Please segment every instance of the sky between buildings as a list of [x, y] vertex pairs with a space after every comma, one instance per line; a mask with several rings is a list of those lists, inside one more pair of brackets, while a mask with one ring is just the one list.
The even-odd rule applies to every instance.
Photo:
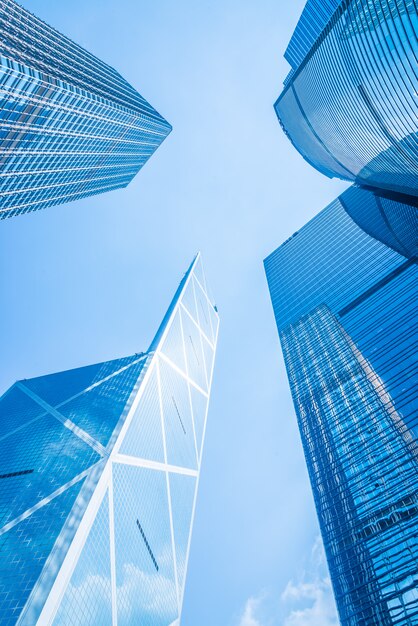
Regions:
[[282, 55], [305, 2], [301, 1], [209, 0], [22, 0], [25, 7], [117, 69], [175, 128], [129, 188], [0, 222], [0, 301], [2, 361], [0, 393], [14, 381], [118, 357], [147, 349], [181, 277], [198, 249], [202, 252], [207, 277], [220, 312], [221, 326], [183, 613], [182, 626], [335, 626], [336, 620], [320, 544], [315, 513], [263, 269], [263, 258], [347, 187], [343, 182], [327, 180], [304, 162], [284, 136], [272, 109], [288, 67]]

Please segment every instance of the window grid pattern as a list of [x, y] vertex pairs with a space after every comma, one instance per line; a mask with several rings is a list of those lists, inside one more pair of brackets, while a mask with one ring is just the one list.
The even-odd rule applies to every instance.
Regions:
[[71, 510], [83, 483], [79, 482], [65, 491], [5, 533], [0, 534], [0, 592], [1, 620], [2, 626], [12, 626], [16, 624], [28, 598], [34, 587], [58, 536], [59, 532]]
[[[4, 396], [16, 431], [30, 434], [37, 448], [34, 423], [41, 424], [44, 418], [67, 433], [71, 439], [64, 449], [71, 460], [71, 476], [65, 475], [63, 493], [67, 493], [68, 480], [77, 471], [74, 481], [86, 477], [86, 484], [75, 504], [54, 526], [53, 548], [45, 549], [42, 572], [38, 570], [16, 610], [4, 603], [0, 611], [8, 610], [8, 623], [69, 625], [99, 623], [105, 625], [141, 623], [145, 626], [167, 626], [180, 618], [196, 494], [218, 329], [218, 315], [207, 295], [202, 265], [198, 255], [186, 275], [182, 289], [176, 295], [157, 346], [147, 353], [19, 383]], [[25, 520], [12, 520], [12, 528], [3, 527], [5, 538], [26, 522], [30, 536], [30, 519], [51, 504], [31, 503], [35, 511], [27, 510]], [[198, 371], [194, 353], [188, 350], [183, 320], [193, 325], [200, 361]], [[2, 473], [38, 468], [22, 446], [25, 463], [10, 463]], [[0, 480], [0, 490], [7, 481], [32, 480], [33, 474], [29, 473]], [[90, 455], [83, 465], [79, 463], [74, 440]], [[15, 401], [22, 416], [23, 428], [16, 429]], [[15, 595], [19, 596], [20, 582], [6, 579], [4, 584], [13, 587]], [[19, 555], [20, 543], [14, 539], [8, 550]], [[109, 426], [110, 438], [101, 437], [103, 421]], [[44, 399], [39, 407], [42, 418], [32, 409], [41, 395]], [[83, 433], [94, 439], [102, 453], [97, 452]], [[48, 448], [48, 461], [54, 463], [54, 449]], [[66, 466], [54, 473], [58, 481]], [[49, 500], [54, 503], [59, 497], [49, 494]], [[100, 403], [96, 406], [95, 395], [100, 393]], [[80, 433], [72, 424], [82, 427]], [[61, 459], [63, 450], [56, 450]]]
[[[146, 362], [146, 355], [138, 355], [16, 383], [0, 400], [1, 429], [0, 444], [0, 474], [6, 477], [0, 481], [0, 537], [2, 544], [0, 563], [2, 593], [0, 597], [0, 613], [5, 623], [16, 623], [30, 593], [34, 592], [43, 567], [55, 543], [58, 539], [66, 547], [71, 535], [64, 532], [66, 524], [70, 524], [72, 507], [83, 512], [83, 501], [75, 506], [76, 496], [87, 475], [93, 475], [98, 463], [107, 456], [105, 449], [95, 437], [105, 429], [113, 431], [126, 413], [125, 408], [129, 394], [134, 387]], [[28, 575], [25, 595], [19, 598], [18, 610], [8, 599], [20, 596], [23, 567], [34, 574]], [[78, 404], [78, 414], [66, 411], [75, 399], [86, 399]], [[11, 553], [18, 562], [22, 562], [21, 569], [8, 568]], [[63, 501], [69, 502], [64, 514], [53, 514]], [[73, 423], [66, 414], [87, 429], [80, 432], [73, 429]], [[112, 411], [105, 412], [103, 405], [105, 398]], [[36, 550], [27, 550], [25, 544], [38, 546]], [[50, 522], [37, 524], [47, 516]], [[82, 494], [85, 499], [89, 492], [87, 487]], [[92, 445], [92, 441], [97, 443], [99, 451]], [[93, 391], [96, 398], [90, 398]]]
[[311, 479], [341, 619], [343, 624], [410, 624], [418, 615], [418, 593], [415, 580], [418, 566], [418, 447], [381, 382], [336, 318], [326, 307], [320, 307], [280, 334], [296, 406]]
[[[417, 164], [418, 140], [417, 126], [418, 114], [417, 92], [418, 20], [416, 5], [412, 0], [347, 0], [341, 3], [308, 52], [303, 48], [304, 57], [293, 71], [275, 107], [281, 125], [295, 147], [309, 163], [326, 175], [411, 195], [418, 195], [418, 168]], [[313, 19], [311, 11], [304, 20]]]
[[266, 259], [265, 266], [323, 539], [342, 626], [410, 625], [418, 621], [418, 598], [416, 578], [418, 567], [418, 425], [418, 307], [418, 271], [416, 259], [407, 260], [392, 249], [368, 235], [350, 219], [338, 199], [318, 215]]
[[87, 626], [95, 624], [102, 626], [111, 626], [112, 622], [110, 572], [109, 502], [108, 493], [106, 492], [84, 546], [83, 553], [78, 562], [69, 584], [65, 597], [60, 606], [55, 623], [62, 626]]
[[18, 5], [12, 0], [0, 0], [0, 166], [0, 219], [114, 189], [126, 186], [171, 131], [171, 126], [112, 68], [81, 48]]

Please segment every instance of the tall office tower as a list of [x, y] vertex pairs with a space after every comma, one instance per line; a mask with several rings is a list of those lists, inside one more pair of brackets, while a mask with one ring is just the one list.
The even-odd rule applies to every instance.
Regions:
[[2, 626], [20, 625], [91, 626], [179, 626], [191, 533], [218, 331], [218, 315], [207, 294], [202, 266], [198, 255], [186, 274], [148, 351], [144, 353], [19, 382], [12, 386], [0, 400], [0, 619]]
[[0, 0], [0, 217], [5, 218], [126, 186], [171, 131], [171, 126], [119, 73], [21, 7], [12, 0]]
[[418, 102], [417, 97], [418, 21], [416, 1], [412, 0], [308, 0], [285, 54], [292, 68], [285, 81], [284, 90], [275, 104], [275, 109], [284, 131], [296, 148], [309, 163], [327, 176], [353, 181], [359, 184], [418, 196]]
[[342, 626], [405, 626], [418, 623], [418, 324], [418, 277], [417, 258], [402, 255], [364, 232], [351, 218], [344, 207], [351, 198], [344, 197], [336, 200], [282, 245], [264, 261], [272, 302], [285, 360], [336, 600]]

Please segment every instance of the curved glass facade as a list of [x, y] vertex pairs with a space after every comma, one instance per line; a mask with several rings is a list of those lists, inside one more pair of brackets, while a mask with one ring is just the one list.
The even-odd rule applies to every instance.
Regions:
[[418, 621], [418, 593], [416, 579], [418, 568], [418, 302], [418, 269], [416, 256], [408, 258], [368, 234], [353, 221], [346, 210], [348, 203], [373, 203], [377, 197], [373, 193], [353, 188], [351, 198], [344, 194], [291, 237], [264, 261], [274, 311], [283, 351], [335, 595], [342, 626], [408, 626]]
[[352, 219], [367, 233], [376, 239], [387, 245], [404, 256], [411, 259], [418, 256], [418, 199], [408, 196], [402, 196], [396, 193], [373, 189], [368, 189], [352, 186], [340, 196], [339, 200]]
[[[418, 70], [418, 16], [414, 0], [346, 0], [342, 2], [329, 2], [328, 11], [324, 6], [319, 18], [315, 2], [310, 0], [288, 48], [288, 56], [294, 68], [285, 82], [285, 88], [274, 106], [283, 129], [295, 147], [309, 163], [326, 175], [354, 181], [360, 184], [391, 190], [410, 195], [418, 195]], [[311, 28], [309, 36], [304, 34], [309, 24]]]
[[140, 624], [144, 626], [177, 626], [181, 612], [195, 503], [218, 332], [218, 314], [208, 298], [201, 260], [198, 255], [184, 278], [150, 350], [146, 353], [15, 383], [0, 400], [0, 612], [2, 625], [108, 626]]
[[0, 0], [0, 219], [58, 204], [126, 186], [171, 131], [171, 126], [138, 92], [112, 68], [52, 28], [11, 0]]

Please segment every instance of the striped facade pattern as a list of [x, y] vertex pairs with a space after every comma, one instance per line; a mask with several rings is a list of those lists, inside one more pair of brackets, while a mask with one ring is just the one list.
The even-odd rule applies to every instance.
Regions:
[[11, 0], [0, 0], [0, 218], [9, 217], [126, 186], [171, 131], [171, 126], [137, 91], [112, 68], [55, 30]]
[[[275, 106], [276, 113], [285, 132], [295, 147], [310, 164], [329, 177], [337, 177], [360, 184], [418, 196], [418, 16], [416, 2], [412, 0], [343, 0], [334, 12], [326, 10], [321, 21], [314, 10], [315, 2], [308, 3], [306, 12], [292, 40], [290, 60], [294, 67]], [[309, 36], [302, 36], [310, 19], [313, 25]], [[317, 32], [324, 21], [324, 29]]]
[[[377, 240], [376, 233], [371, 237], [351, 219], [345, 207], [361, 203], [364, 212], [376, 202], [373, 192], [351, 188], [349, 197], [344, 194], [285, 242], [265, 260], [265, 268], [297, 417], [340, 620], [341, 626], [407, 626], [418, 623], [418, 307], [418, 258], [403, 254]], [[396, 225], [393, 199], [382, 207]], [[369, 223], [375, 231], [383, 226], [375, 214]], [[381, 239], [394, 235], [391, 231], [382, 230]], [[408, 206], [397, 207], [403, 215]]]

